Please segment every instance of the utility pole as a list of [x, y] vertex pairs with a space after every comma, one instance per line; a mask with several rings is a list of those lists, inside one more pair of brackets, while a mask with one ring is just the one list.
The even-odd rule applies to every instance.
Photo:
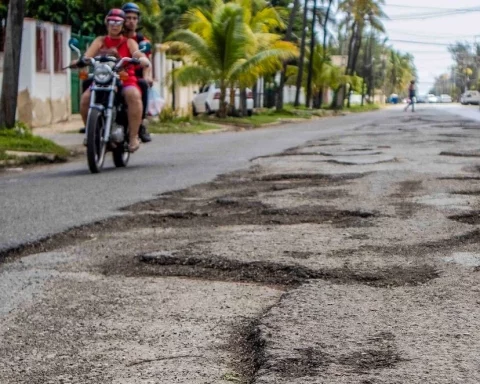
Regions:
[[313, 64], [315, 49], [315, 30], [317, 7], [317, 0], [312, 0], [314, 1], [312, 18], [311, 29], [311, 33], [310, 50], [308, 70], [307, 83], [306, 103], [305, 104], [306, 108], [310, 108], [311, 104], [312, 92], [312, 86], [313, 68]]
[[[284, 61], [281, 72], [279, 84], [277, 88], [276, 109], [281, 110], [283, 109], [284, 101], [284, 89], [286, 80], [287, 62], [288, 61]], [[300, 0], [294, 0], [288, 22], [287, 29], [285, 37], [285, 41], [292, 41], [292, 37], [293, 27], [296, 15], [300, 4]]]
[[18, 91], [22, 38], [24, 11], [25, 13], [25, 0], [10, 0], [8, 8], [8, 13], [6, 27], [6, 36], [4, 50], [3, 79], [2, 84], [2, 91], [0, 101], [0, 128], [11, 128], [15, 125]]
[[[172, 76], [172, 111], [175, 112], [176, 107], [176, 103], [175, 76], [175, 64], [173, 58], [171, 62], [172, 68], [171, 74]], [[223, 100], [219, 101], [222, 102], [222, 101]]]
[[307, 24], [308, 0], [305, 0], [304, 5], [303, 21], [302, 26], [303, 27], [301, 43], [298, 70], [296, 85], [296, 91], [294, 105], [297, 108], [300, 104], [300, 91], [302, 86], [303, 78], [303, 73], [305, 53], [305, 45], [307, 29], [308, 29]]

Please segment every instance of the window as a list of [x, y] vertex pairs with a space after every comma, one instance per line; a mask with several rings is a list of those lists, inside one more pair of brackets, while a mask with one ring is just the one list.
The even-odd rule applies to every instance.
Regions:
[[57, 72], [63, 72], [64, 63], [63, 60], [64, 56], [64, 52], [63, 33], [59, 30], [55, 30], [54, 33], [54, 71]]
[[47, 52], [47, 34], [45, 29], [41, 26], [37, 26], [36, 33], [36, 70], [40, 72], [43, 71], [48, 71]]

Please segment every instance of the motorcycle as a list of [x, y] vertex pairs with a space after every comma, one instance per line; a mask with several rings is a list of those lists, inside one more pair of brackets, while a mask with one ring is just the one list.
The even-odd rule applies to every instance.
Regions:
[[[114, 166], [119, 167], [127, 167], [131, 154], [128, 149], [129, 141], [127, 105], [121, 93], [122, 86], [121, 81], [126, 74], [125, 69], [128, 65], [136, 65], [140, 64], [138, 59], [125, 57], [120, 59], [113, 56], [102, 55], [92, 58], [83, 58], [84, 62], [93, 69], [92, 73], [88, 74], [87, 79], [92, 79], [90, 102], [87, 120], [85, 128], [85, 136], [84, 143], [86, 150], [89, 169], [92, 173], [98, 173], [102, 171], [107, 151], [112, 151]], [[77, 53], [78, 57], [82, 57], [78, 40], [73, 38], [67, 42], [71, 50]], [[145, 41], [139, 44], [140, 51], [146, 53], [150, 51], [150, 43]]]

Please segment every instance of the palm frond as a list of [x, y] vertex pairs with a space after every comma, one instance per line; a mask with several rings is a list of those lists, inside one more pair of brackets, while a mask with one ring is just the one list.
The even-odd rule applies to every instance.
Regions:
[[218, 67], [219, 63], [217, 59], [207, 43], [202, 37], [188, 30], [180, 30], [172, 33], [169, 37], [166, 43], [170, 41], [173, 43], [175, 42], [184, 43], [180, 46], [184, 48], [184, 49], [188, 49], [189, 53], [194, 59], [197, 62], [205, 65], [211, 68]]
[[215, 74], [209, 69], [205, 67], [196, 65], [185, 65], [175, 70], [175, 80], [178, 84], [182, 85], [186, 85], [197, 84], [199, 85], [208, 83], [213, 80], [215, 80]]

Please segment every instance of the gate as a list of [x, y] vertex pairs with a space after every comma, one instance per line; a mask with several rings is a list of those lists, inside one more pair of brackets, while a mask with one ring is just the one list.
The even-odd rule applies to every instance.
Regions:
[[[81, 89], [82, 91], [81, 82], [77, 70], [71, 70], [71, 106], [72, 114], [76, 114], [79, 113], [80, 109]], [[83, 53], [93, 41], [95, 38], [95, 36], [84, 36], [72, 33], [70, 37], [78, 39], [79, 43], [79, 47], [82, 52]]]

